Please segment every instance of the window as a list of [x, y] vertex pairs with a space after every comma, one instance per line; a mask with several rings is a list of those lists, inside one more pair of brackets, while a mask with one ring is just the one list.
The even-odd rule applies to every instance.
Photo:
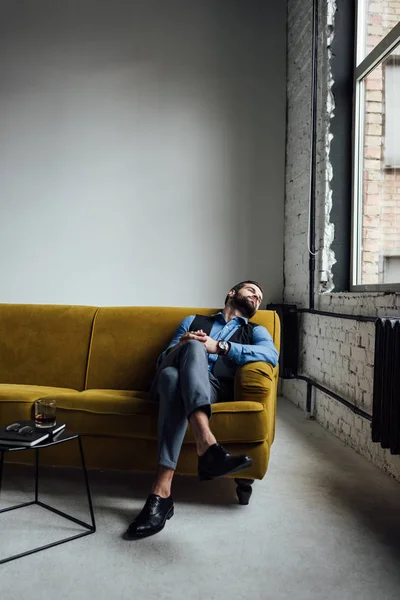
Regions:
[[380, 274], [380, 282], [385, 283], [397, 283], [400, 279], [400, 252], [398, 249], [393, 251], [391, 254], [389, 250], [387, 255], [383, 256], [383, 259], [380, 264], [381, 265]]
[[400, 48], [396, 48], [389, 56], [384, 65], [384, 93], [385, 117], [384, 164], [385, 168], [400, 169], [400, 78]]
[[400, 0], [358, 0], [357, 39], [357, 63], [355, 73], [356, 100], [355, 105], [354, 133], [353, 241], [352, 290], [400, 290], [400, 69]]

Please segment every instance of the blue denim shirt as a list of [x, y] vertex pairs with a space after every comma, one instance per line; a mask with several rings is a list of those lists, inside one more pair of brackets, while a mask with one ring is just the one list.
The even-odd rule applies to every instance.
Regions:
[[[243, 365], [249, 362], [261, 361], [270, 363], [275, 368], [279, 357], [271, 336], [264, 326], [259, 325], [253, 328], [253, 344], [242, 344], [234, 342], [230, 342], [230, 349], [227, 355], [239, 365]], [[241, 325], [248, 323], [248, 319], [241, 317], [235, 317], [227, 323], [222, 312], [212, 315], [216, 317], [209, 336], [215, 340], [222, 340], [229, 341], [230, 338]], [[178, 327], [173, 338], [168, 347], [160, 356], [157, 363], [159, 365], [169, 348], [173, 347], [178, 343], [181, 336], [189, 331], [195, 315], [191, 315], [184, 318]], [[218, 357], [217, 353], [208, 355], [209, 370], [212, 371], [214, 365]]]

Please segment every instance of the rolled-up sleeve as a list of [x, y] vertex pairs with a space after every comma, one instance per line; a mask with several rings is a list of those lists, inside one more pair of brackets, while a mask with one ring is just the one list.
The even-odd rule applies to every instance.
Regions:
[[243, 365], [249, 362], [254, 362], [261, 361], [269, 363], [274, 367], [277, 365], [279, 356], [274, 344], [272, 337], [265, 327], [260, 325], [253, 328], [253, 344], [242, 344], [234, 342], [230, 342], [231, 346], [227, 356], [233, 360], [239, 365]]

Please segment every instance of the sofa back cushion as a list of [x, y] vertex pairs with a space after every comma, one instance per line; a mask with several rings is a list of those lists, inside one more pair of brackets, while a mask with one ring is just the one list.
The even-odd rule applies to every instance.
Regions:
[[[86, 389], [105, 389], [148, 390], [155, 373], [157, 359], [160, 353], [166, 348], [173, 336], [177, 327], [183, 318], [189, 315], [200, 314], [211, 315], [220, 309], [213, 309], [178, 307], [105, 307], [98, 310], [95, 318], [92, 341], [89, 359]], [[272, 311], [260, 310], [255, 316], [253, 320], [269, 330], [277, 347], [280, 345], [276, 329], [276, 314]]]
[[93, 307], [52, 305], [0, 304], [0, 383], [10, 383], [73, 388], [79, 390], [84, 390], [87, 361], [93, 321], [97, 308]]

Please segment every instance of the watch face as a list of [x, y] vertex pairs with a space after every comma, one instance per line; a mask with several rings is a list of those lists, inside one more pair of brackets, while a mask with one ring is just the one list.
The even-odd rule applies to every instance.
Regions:
[[222, 352], [226, 352], [228, 348], [228, 343], [225, 341], [219, 341], [218, 346], [220, 351]]

